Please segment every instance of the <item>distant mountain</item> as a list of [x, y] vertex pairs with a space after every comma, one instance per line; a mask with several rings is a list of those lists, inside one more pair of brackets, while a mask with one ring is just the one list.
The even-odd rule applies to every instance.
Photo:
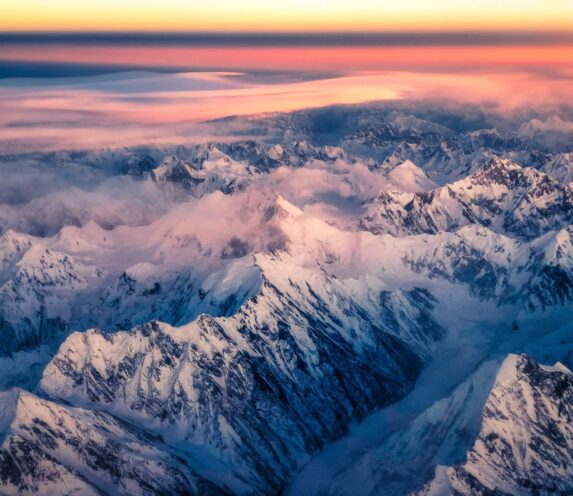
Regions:
[[538, 237], [551, 230], [560, 229], [571, 224], [573, 216], [573, 189], [548, 176], [533, 169], [523, 168], [509, 160], [493, 159], [466, 178], [433, 190], [419, 193], [383, 192], [369, 204], [361, 223], [364, 228], [376, 233], [388, 233], [399, 236], [424, 233], [433, 234], [443, 231], [453, 231], [469, 224], [479, 224], [501, 233], [527, 240]]
[[231, 193], [243, 189], [256, 171], [254, 167], [247, 164], [234, 161], [213, 145], [200, 150], [193, 158], [193, 163], [188, 163], [174, 155], [166, 157], [159, 166], [151, 170], [151, 177], [155, 182], [176, 184], [198, 196], [215, 191], [221, 191], [225, 193]]

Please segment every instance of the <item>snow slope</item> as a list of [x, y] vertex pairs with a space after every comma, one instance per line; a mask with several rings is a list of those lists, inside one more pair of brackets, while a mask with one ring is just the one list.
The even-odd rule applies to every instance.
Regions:
[[510, 494], [514, 495], [543, 494], [567, 494], [573, 491], [573, 375], [570, 370], [559, 363], [553, 367], [541, 366], [527, 356], [510, 355], [503, 363], [497, 375], [495, 383], [484, 406], [481, 429], [472, 448], [467, 453], [465, 463], [451, 467], [437, 466], [435, 477], [418, 495], [486, 494]]
[[7, 495], [28, 494], [96, 495], [105, 494], [222, 494], [215, 486], [197, 476], [195, 472], [158, 438], [107, 414], [57, 404], [16, 388], [0, 394], [0, 426], [2, 443], [0, 447], [0, 492]]
[[[432, 319], [433, 297], [422, 290], [392, 294], [371, 287], [372, 298], [381, 298], [382, 308], [365, 306], [358, 296], [346, 290], [345, 282], [329, 276], [318, 268], [302, 268], [286, 255], [260, 256], [255, 257], [263, 280], [261, 292], [245, 302], [235, 316], [217, 319], [204, 315], [189, 325], [177, 328], [157, 323], [108, 335], [96, 330], [71, 335], [46, 369], [40, 385], [41, 390], [51, 396], [112, 413], [159, 433], [166, 442], [193, 458], [198, 448], [228, 468], [224, 479], [199, 466], [194, 469], [223, 487], [229, 486], [233, 492], [244, 492], [245, 483], [251, 492], [264, 493], [270, 488], [280, 488], [301, 459], [323, 446], [324, 442], [342, 435], [354, 419], [362, 418], [376, 407], [393, 402], [407, 393], [435, 342], [444, 330]], [[229, 473], [242, 483], [227, 480]]]

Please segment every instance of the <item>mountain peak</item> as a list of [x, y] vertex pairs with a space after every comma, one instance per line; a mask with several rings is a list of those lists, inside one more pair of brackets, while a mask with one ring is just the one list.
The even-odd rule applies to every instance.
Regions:
[[303, 214], [303, 211], [287, 200], [281, 195], [278, 195], [276, 199], [276, 205], [284, 211], [293, 217], [297, 217]]
[[283, 196], [279, 195], [271, 199], [263, 201], [259, 207], [263, 212], [262, 221], [264, 224], [272, 222], [300, 217], [303, 213], [303, 211], [287, 200]]
[[573, 464], [573, 376], [570, 370], [560, 364], [550, 367], [540, 365], [528, 355], [507, 355], [498, 372], [494, 384], [483, 409], [481, 430], [471, 450], [467, 453], [466, 461], [455, 467], [437, 467], [435, 478], [418, 494], [428, 496], [443, 494], [487, 494], [495, 492], [506, 494], [530, 494], [532, 489], [539, 494], [559, 493], [570, 494], [573, 490], [573, 474], [570, 468]]
[[476, 184], [485, 185], [497, 184], [504, 185], [511, 185], [521, 181], [524, 177], [524, 169], [519, 165], [511, 160], [494, 157], [486, 162], [481, 168], [476, 171], [470, 176], [472, 183]]

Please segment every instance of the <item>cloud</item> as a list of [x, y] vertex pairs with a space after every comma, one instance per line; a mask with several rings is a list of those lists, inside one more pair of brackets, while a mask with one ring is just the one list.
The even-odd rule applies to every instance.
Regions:
[[534, 141], [539, 145], [547, 149], [550, 149], [555, 152], [567, 152], [571, 150], [571, 142], [573, 138], [573, 121], [565, 119], [558, 115], [551, 115], [544, 118], [534, 118], [525, 122], [519, 127], [518, 134], [520, 136]]
[[[7, 43], [0, 57], [7, 64], [54, 64], [56, 73], [60, 64], [67, 71], [76, 63], [80, 74], [90, 66], [104, 70], [131, 71], [92, 77], [10, 78], [0, 80], [0, 152], [116, 147], [148, 143], [172, 144], [204, 141], [221, 131], [200, 122], [227, 116], [287, 111], [336, 104], [352, 104], [373, 101], [405, 100], [432, 101], [439, 100], [491, 105], [504, 110], [549, 106], [573, 101], [573, 90], [569, 83], [573, 62], [570, 47], [546, 45], [541, 38], [536, 46], [514, 46], [510, 35], [504, 44], [491, 46], [486, 43], [461, 46], [455, 43], [436, 46], [419, 39], [417, 45], [356, 45], [348, 44], [336, 47], [318, 44], [309, 47], [282, 45], [273, 47], [241, 45], [167, 45], [147, 43], [135, 44], [118, 43], [105, 50], [94, 39], [81, 43], [47, 44]], [[171, 71], [190, 66], [195, 72], [164, 73], [145, 71]]]
[[572, 133], [573, 133], [573, 121], [563, 120], [560, 116], [553, 115], [543, 120], [541, 119], [533, 119], [521, 125], [519, 131], [519, 135], [531, 137], [540, 132]]
[[[51, 170], [41, 170], [23, 165], [18, 172], [15, 168], [4, 175], [2, 192], [0, 196], [0, 232], [10, 229], [25, 233], [40, 236], [49, 236], [55, 234], [66, 225], [80, 226], [92, 221], [107, 229], [122, 225], [138, 225], [147, 224], [167, 212], [175, 203], [174, 199], [167, 196], [150, 181], [137, 181], [127, 176], [108, 178], [103, 177], [96, 170], [74, 164], [67, 168], [56, 167]], [[65, 174], [76, 168], [76, 173]], [[88, 184], [91, 178], [94, 184]]]

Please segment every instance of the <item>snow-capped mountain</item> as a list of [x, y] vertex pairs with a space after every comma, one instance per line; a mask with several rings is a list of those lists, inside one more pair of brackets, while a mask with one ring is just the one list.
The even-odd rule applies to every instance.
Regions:
[[[373, 416], [370, 426], [349, 436], [361, 449], [353, 449], [349, 443], [321, 454], [310, 468], [317, 467], [321, 457], [331, 456], [336, 451], [340, 459], [331, 477], [320, 481], [321, 485], [307, 492], [304, 488], [312, 486], [311, 472], [301, 474], [289, 493], [348, 495], [355, 494], [356, 480], [362, 480], [361, 494], [457, 495], [492, 494], [568, 494], [572, 485], [570, 420], [571, 410], [572, 373], [560, 363], [552, 367], [540, 365], [529, 356], [509, 354], [505, 359], [486, 359], [451, 392], [418, 413], [410, 406], [396, 406], [403, 419], [399, 419], [390, 407], [386, 416]], [[374, 443], [366, 443], [365, 439], [374, 439]]]
[[2, 344], [0, 348], [2, 354], [46, 341], [57, 336], [65, 328], [74, 310], [73, 305], [74, 295], [102, 277], [102, 271], [99, 267], [83, 265], [66, 254], [51, 250], [39, 244], [34, 243], [25, 236], [17, 236], [9, 231], [2, 236], [1, 243], [5, 246], [4, 265], [11, 261], [10, 266], [5, 268], [0, 287], [0, 327], [2, 335]]
[[408, 159], [400, 164], [389, 168], [387, 175], [389, 181], [392, 186], [400, 191], [416, 193], [433, 189], [437, 186], [428, 176], [425, 172]]
[[573, 209], [573, 188], [531, 168], [524, 168], [507, 160], [493, 159], [466, 178], [428, 192], [416, 193], [403, 193], [383, 192], [369, 204], [360, 225], [375, 233], [389, 233], [397, 236], [425, 233], [433, 234], [443, 231], [454, 231], [468, 224], [484, 225], [497, 232], [505, 233], [516, 238], [529, 240], [540, 236], [551, 230], [560, 229], [572, 223]]
[[158, 167], [151, 170], [150, 174], [153, 181], [161, 183], [171, 183], [183, 188], [198, 196], [215, 191], [221, 191], [225, 193], [231, 193], [243, 189], [249, 182], [256, 170], [254, 167], [244, 162], [236, 162], [227, 155], [223, 153], [215, 146], [209, 146], [193, 156], [193, 163], [189, 163], [174, 155], [167, 156]]
[[157, 437], [105, 413], [75, 408], [55, 403], [18, 389], [13, 389], [0, 393], [0, 423], [2, 442], [0, 449], [0, 492], [7, 495], [28, 494], [96, 495], [105, 494], [183, 494], [212, 495], [223, 494], [216, 486], [198, 476], [180, 456], [166, 445]]
[[[259, 291], [261, 277], [249, 258], [252, 253], [286, 251], [300, 256], [303, 264], [319, 262], [331, 275], [359, 277], [366, 273], [381, 279], [380, 289], [421, 288], [432, 292], [436, 283], [462, 284], [473, 297], [493, 300], [500, 305], [516, 305], [529, 311], [542, 310], [570, 302], [572, 297], [570, 280], [572, 249], [569, 230], [548, 234], [533, 243], [524, 243], [477, 225], [464, 227], [456, 232], [398, 238], [345, 232], [307, 215], [285, 200], [246, 192], [242, 195], [206, 197], [193, 206], [185, 204], [148, 226], [106, 231], [93, 224], [80, 228], [67, 228], [52, 238], [36, 238], [9, 232], [4, 235], [5, 266], [0, 305], [3, 310], [4, 353], [60, 337], [81, 325], [95, 326], [107, 331], [127, 328], [156, 319], [175, 325], [184, 325], [203, 313], [218, 316], [234, 315], [244, 301]], [[228, 232], [212, 231], [209, 216], [227, 202], [232, 211]], [[136, 239], [146, 239], [137, 247], [133, 246]]]
[[494, 299], [498, 305], [516, 305], [527, 312], [543, 311], [553, 306], [562, 306], [573, 300], [571, 277], [571, 228], [549, 233], [532, 243], [524, 243], [482, 227], [473, 225], [464, 227], [454, 233], [441, 233], [431, 237], [422, 237], [425, 243], [416, 242], [417, 236], [413, 243], [402, 242], [403, 263], [412, 270], [431, 279], [443, 279], [467, 285], [470, 293], [479, 299]]
[[[571, 492], [570, 371], [573, 364], [571, 313], [573, 306], [573, 194], [568, 141], [545, 130], [542, 141], [529, 136], [544, 116], [526, 113], [507, 115], [479, 108], [397, 103], [304, 110], [291, 113], [225, 119], [208, 123], [218, 134], [204, 143], [145, 145], [115, 149], [0, 155], [4, 188], [0, 188], [0, 387], [0, 494], [291, 494], [302, 495], [385, 494], [543, 494]], [[563, 362], [554, 368], [537, 364]]]
[[167, 444], [193, 454], [196, 446], [201, 446], [242, 483], [214, 479], [221, 487], [230, 484], [232, 492], [244, 492], [243, 485], [250, 491], [265, 492], [268, 487], [280, 489], [301, 458], [343, 434], [354, 419], [360, 419], [377, 407], [393, 402], [407, 392], [435, 342], [444, 331], [432, 318], [433, 297], [421, 290], [393, 294], [372, 288], [370, 299], [378, 299], [380, 306], [365, 306], [360, 297], [347, 290], [343, 281], [330, 277], [319, 269], [303, 269], [284, 256], [257, 256], [255, 260], [263, 281], [260, 293], [245, 302], [234, 316], [215, 319], [204, 314], [191, 324], [178, 328], [156, 323], [109, 335], [95, 330], [71, 335], [45, 370], [40, 389], [51, 396], [109, 412], [157, 432]]
[[468, 451], [462, 464], [451, 467], [438, 466], [434, 478], [418, 495], [497, 494], [526, 495], [531, 494], [567, 494], [573, 491], [573, 433], [572, 429], [573, 403], [573, 373], [561, 364], [550, 367], [540, 365], [527, 356], [510, 355], [503, 363], [483, 409], [481, 429], [472, 448]]

